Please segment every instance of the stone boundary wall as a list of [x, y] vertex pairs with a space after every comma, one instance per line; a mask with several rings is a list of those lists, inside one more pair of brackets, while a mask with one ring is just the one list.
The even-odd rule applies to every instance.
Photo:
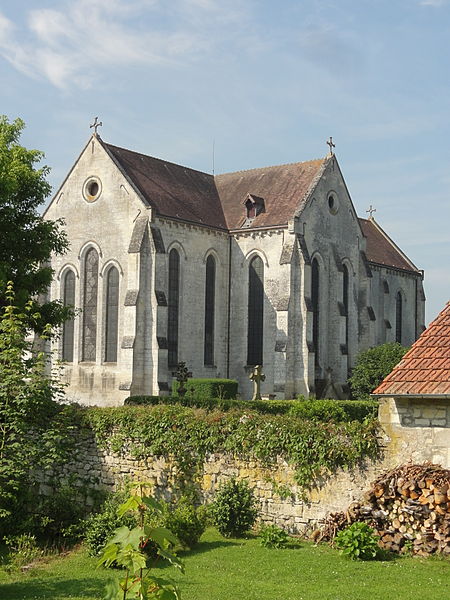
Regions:
[[[369, 461], [350, 471], [339, 470], [316, 482], [316, 486], [304, 496], [303, 491], [295, 482], [294, 469], [279, 457], [273, 465], [264, 465], [254, 460], [242, 460], [226, 454], [212, 454], [207, 457], [199, 471], [196, 483], [203, 501], [208, 502], [212, 500], [215, 492], [222, 482], [232, 477], [246, 480], [253, 489], [258, 502], [260, 518], [263, 522], [277, 524], [292, 533], [306, 533], [317, 527], [330, 512], [345, 511], [353, 501], [360, 501], [372, 482], [383, 472], [409, 462], [418, 463], [429, 461], [450, 469], [450, 400], [441, 400], [432, 407], [429, 403], [413, 399], [398, 401], [391, 398], [380, 399], [379, 417], [382, 428], [381, 442], [382, 454], [379, 461]], [[134, 459], [129, 449], [121, 454], [98, 447], [93, 437], [86, 434], [83, 439], [78, 440], [72, 461], [64, 467], [63, 478], [69, 481], [75, 479], [76, 484], [87, 489], [87, 504], [92, 503], [92, 490], [114, 490], [127, 480], [150, 482], [154, 487], [154, 495], [169, 501], [177, 478], [177, 467], [175, 463], [160, 457], [149, 456], [143, 459]], [[44, 494], [51, 493], [51, 474], [47, 473], [39, 491]], [[55, 480], [60, 485], [61, 478], [56, 476]], [[421, 424], [426, 420], [427, 426]]]

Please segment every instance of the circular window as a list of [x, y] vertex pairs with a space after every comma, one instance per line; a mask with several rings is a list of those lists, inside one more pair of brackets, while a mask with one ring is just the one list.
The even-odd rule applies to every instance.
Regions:
[[333, 192], [332, 192], [328, 194], [328, 206], [330, 213], [334, 215], [337, 214], [339, 206], [337, 195]]
[[96, 177], [91, 177], [85, 181], [83, 188], [83, 196], [87, 202], [93, 202], [97, 200], [101, 193], [102, 189], [101, 185], [101, 181]]

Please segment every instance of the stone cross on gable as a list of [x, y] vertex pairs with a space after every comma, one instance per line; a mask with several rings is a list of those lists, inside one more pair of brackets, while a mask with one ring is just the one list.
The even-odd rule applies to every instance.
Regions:
[[89, 126], [94, 129], [94, 135], [97, 135], [97, 131], [98, 127], [102, 126], [103, 125], [102, 122], [98, 122], [98, 117], [96, 116], [93, 123]]
[[373, 213], [376, 212], [376, 209], [371, 206], [373, 205], [370, 205], [369, 209], [365, 212], [369, 214], [369, 219], [372, 219], [373, 217]]
[[254, 387], [254, 391], [252, 401], [257, 400], [261, 400], [261, 392], [260, 388], [261, 386], [261, 382], [265, 381], [265, 376], [262, 372], [262, 365], [256, 365], [252, 373], [248, 378], [253, 381]]
[[326, 142], [328, 146], [329, 144], [330, 150], [330, 155], [332, 156], [334, 155], [333, 148], [335, 148], [335, 144], [334, 144], [331, 136], [330, 135], [330, 139]]

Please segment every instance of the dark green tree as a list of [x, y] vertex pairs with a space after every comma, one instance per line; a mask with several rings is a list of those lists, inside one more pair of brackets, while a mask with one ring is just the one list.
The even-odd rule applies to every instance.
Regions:
[[409, 348], [405, 347], [395, 341], [394, 343], [388, 343], [375, 347], [369, 349], [360, 353], [357, 358], [356, 363], [349, 381], [353, 397], [362, 400], [369, 400], [372, 392], [393, 369], [400, 361]]
[[[50, 169], [46, 166], [37, 167], [45, 155], [39, 150], [29, 150], [18, 143], [25, 124], [20, 118], [10, 123], [6, 116], [0, 116], [0, 310], [7, 305], [6, 293], [7, 281], [14, 281], [15, 300], [16, 306], [23, 307], [31, 300], [37, 306], [39, 295], [44, 295], [50, 284], [53, 274], [49, 261], [52, 253], [63, 254], [68, 247], [67, 237], [61, 228], [62, 222], [44, 219], [38, 210], [50, 193], [51, 187], [46, 178]], [[68, 317], [68, 313], [59, 302], [41, 302], [38, 310], [29, 312], [32, 327], [39, 332], [45, 324], [58, 324]], [[39, 322], [31, 316], [39, 314]]]

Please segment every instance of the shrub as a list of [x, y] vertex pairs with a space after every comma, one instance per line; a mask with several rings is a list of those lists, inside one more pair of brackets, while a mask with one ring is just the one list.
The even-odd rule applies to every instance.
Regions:
[[277, 548], [277, 549], [286, 547], [289, 539], [289, 535], [281, 528], [275, 525], [263, 525], [260, 529], [261, 546], [268, 548]]
[[379, 537], [375, 534], [374, 529], [365, 523], [355, 521], [352, 525], [341, 531], [336, 535], [335, 542], [336, 546], [340, 549], [342, 554], [354, 560], [368, 560], [375, 559], [378, 555], [380, 550], [378, 544]]
[[165, 516], [160, 524], [169, 529], [178, 539], [183, 547], [189, 549], [193, 548], [198, 542], [206, 527], [206, 515], [204, 511], [197, 509], [187, 497], [183, 496], [179, 500], [174, 507], [169, 507], [165, 512]]
[[91, 515], [85, 520], [84, 529], [84, 540], [88, 550], [88, 554], [93, 557], [98, 556], [105, 545], [112, 535], [115, 529], [123, 525], [134, 526], [136, 522], [134, 517], [129, 515], [118, 517], [117, 511], [124, 498], [124, 492], [117, 492], [108, 496], [99, 512]]
[[370, 399], [370, 395], [374, 390], [401, 360], [408, 349], [396, 342], [394, 343], [388, 343], [372, 348], [360, 353], [357, 358], [356, 363], [349, 381], [353, 396], [361, 400], [366, 400]]
[[245, 534], [254, 524], [257, 516], [256, 502], [253, 493], [248, 484], [245, 480], [238, 481], [234, 478], [232, 478], [221, 485], [215, 497], [212, 508], [214, 523], [220, 533], [226, 537], [239, 537]]
[[[222, 399], [231, 399], [236, 398], [238, 390], [238, 385], [237, 381], [229, 379], [220, 379], [216, 378], [212, 379], [203, 378], [190, 378], [186, 384], [187, 395], [197, 399], [211, 399], [215, 398]], [[177, 391], [180, 383], [174, 379], [172, 386], [172, 391], [174, 396], [177, 396]]]
[[4, 542], [8, 549], [9, 553], [6, 565], [5, 566], [7, 571], [17, 570], [30, 563], [42, 555], [42, 550], [40, 550], [37, 544], [35, 536], [28, 534], [21, 534], [21, 535], [5, 537]]

